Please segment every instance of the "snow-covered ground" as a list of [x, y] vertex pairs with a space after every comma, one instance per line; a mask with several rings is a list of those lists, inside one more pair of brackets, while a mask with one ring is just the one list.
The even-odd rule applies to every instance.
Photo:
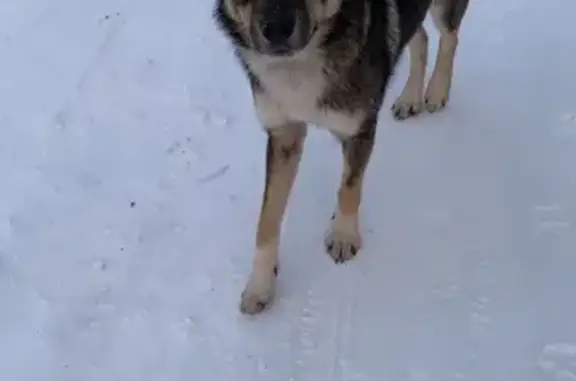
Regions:
[[[256, 223], [263, 184], [265, 138], [255, 120], [248, 87], [226, 43], [210, 19], [211, 0], [21, 0], [0, 2], [0, 375], [2, 381], [392, 381], [576, 381], [576, 125], [576, 0], [473, 0], [463, 27], [451, 102], [446, 111], [397, 124], [387, 111], [406, 78], [408, 59], [404, 58], [382, 112], [377, 146], [369, 168], [363, 206], [364, 251], [348, 265], [335, 266], [323, 250], [322, 237], [332, 211], [341, 166], [338, 143], [321, 131], [312, 131], [285, 222], [281, 253], [282, 266], [277, 301], [269, 311], [252, 319], [237, 313], [238, 298], [250, 269]], [[436, 33], [431, 31], [431, 58], [435, 55]]]

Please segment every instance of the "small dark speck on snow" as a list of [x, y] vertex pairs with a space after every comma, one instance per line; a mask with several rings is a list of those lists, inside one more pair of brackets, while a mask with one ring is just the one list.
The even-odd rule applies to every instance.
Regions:
[[[113, 15], [113, 14], [106, 14], [101, 21], [110, 20]], [[120, 12], [116, 12], [114, 15], [116, 16], [120, 16]]]
[[230, 166], [229, 165], [225, 165], [220, 168], [214, 172], [210, 174], [196, 180], [200, 183], [206, 183], [212, 181], [221, 176], [228, 171], [228, 170]]
[[130, 207], [133, 208], [136, 206], [136, 202], [135, 201], [131, 201], [130, 203]]

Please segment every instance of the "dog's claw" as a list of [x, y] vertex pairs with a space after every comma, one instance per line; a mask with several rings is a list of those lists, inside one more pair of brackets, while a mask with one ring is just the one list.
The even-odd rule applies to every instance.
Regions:
[[353, 235], [334, 230], [326, 237], [325, 242], [326, 251], [333, 259], [336, 264], [341, 264], [354, 258], [361, 247], [361, 240], [359, 235], [353, 234]]
[[433, 101], [432, 99], [428, 98], [427, 98], [425, 103], [426, 109], [429, 113], [434, 113], [444, 109], [448, 101], [444, 98], [439, 101]]
[[255, 315], [265, 310], [272, 300], [272, 296], [270, 295], [264, 296], [252, 294], [248, 294], [247, 292], [244, 292], [241, 299], [240, 308], [241, 313], [248, 315]]
[[403, 101], [399, 99], [391, 108], [393, 117], [394, 119], [399, 121], [414, 117], [418, 115], [422, 112], [423, 106], [422, 102]]
[[275, 291], [275, 279], [278, 273], [278, 266], [275, 266], [266, 271], [262, 270], [252, 273], [250, 278], [244, 290], [241, 295], [241, 299], [239, 307], [241, 313], [248, 315], [254, 315], [262, 312], [270, 305], [273, 300]]

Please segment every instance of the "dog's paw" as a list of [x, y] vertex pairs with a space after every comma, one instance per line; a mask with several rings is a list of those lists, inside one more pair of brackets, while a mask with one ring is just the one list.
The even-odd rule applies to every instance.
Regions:
[[444, 109], [447, 103], [447, 98], [438, 98], [430, 97], [426, 99], [426, 110], [430, 113], [434, 113]]
[[439, 111], [446, 107], [447, 102], [448, 104], [450, 85], [446, 80], [440, 79], [432, 78], [426, 92], [425, 99], [425, 106], [426, 110], [430, 113], [434, 113]]
[[423, 110], [423, 102], [421, 99], [414, 97], [406, 97], [400, 96], [393, 105], [391, 109], [392, 115], [395, 120], [400, 121], [412, 117], [419, 115]]
[[271, 272], [267, 272], [253, 273], [250, 278], [244, 290], [241, 295], [241, 299], [239, 309], [243, 314], [254, 315], [263, 311], [272, 303], [275, 292], [275, 281], [278, 271], [277, 265]]
[[325, 237], [325, 247], [327, 252], [332, 258], [337, 265], [353, 259], [361, 248], [362, 244], [360, 235], [356, 232], [340, 230], [335, 228]]

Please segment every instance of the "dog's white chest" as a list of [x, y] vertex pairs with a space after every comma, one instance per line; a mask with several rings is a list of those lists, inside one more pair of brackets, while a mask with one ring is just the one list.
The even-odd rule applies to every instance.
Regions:
[[326, 85], [321, 72], [311, 64], [287, 64], [287, 65], [267, 67], [262, 70], [258, 70], [257, 74], [265, 91], [264, 97], [268, 100], [262, 104], [265, 110], [261, 110], [267, 115], [267, 119], [275, 114], [279, 114], [274, 119], [281, 118], [312, 123], [317, 119], [320, 112], [317, 106], [318, 100], [322, 95]]
[[300, 62], [296, 64], [278, 64], [277, 66], [255, 67], [255, 72], [265, 90], [262, 94], [256, 94], [256, 107], [258, 116], [262, 124], [267, 128], [273, 128], [280, 127], [291, 121], [295, 121], [309, 123], [326, 128], [342, 136], [348, 136], [354, 134], [358, 128], [358, 116], [323, 108], [318, 106], [318, 102], [324, 94], [327, 84], [320, 65], [313, 62]]

